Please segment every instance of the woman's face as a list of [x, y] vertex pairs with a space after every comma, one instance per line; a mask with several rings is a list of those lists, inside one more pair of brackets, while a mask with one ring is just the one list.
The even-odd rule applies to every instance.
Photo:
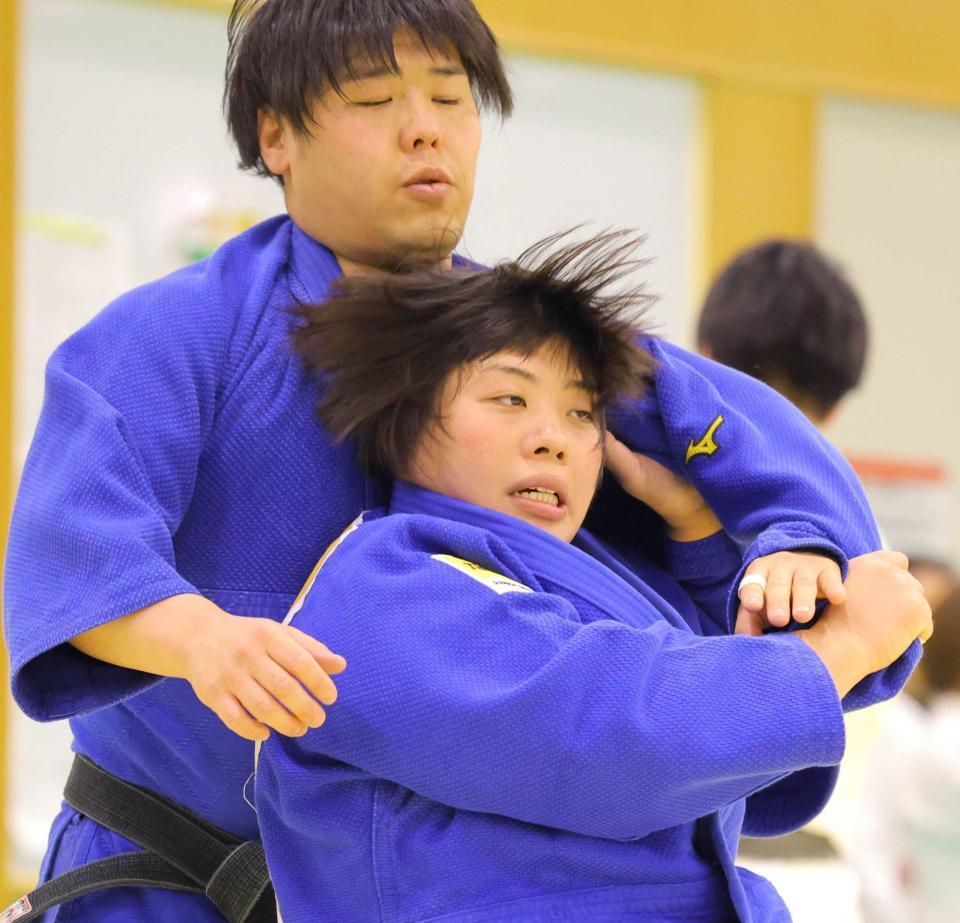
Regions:
[[511, 515], [544, 529], [564, 541], [570, 541], [582, 524], [596, 488], [602, 463], [601, 429], [595, 406], [595, 394], [583, 384], [564, 344], [547, 343], [529, 356], [505, 350], [449, 376], [439, 404], [442, 422], [424, 437], [414, 454], [405, 479], [430, 490]]

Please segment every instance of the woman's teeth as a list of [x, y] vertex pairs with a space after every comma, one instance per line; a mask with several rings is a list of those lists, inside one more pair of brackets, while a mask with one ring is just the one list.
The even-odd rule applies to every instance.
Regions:
[[543, 502], [555, 506], [559, 506], [559, 497], [555, 492], [543, 489], [528, 489], [515, 492], [517, 495], [527, 499]]

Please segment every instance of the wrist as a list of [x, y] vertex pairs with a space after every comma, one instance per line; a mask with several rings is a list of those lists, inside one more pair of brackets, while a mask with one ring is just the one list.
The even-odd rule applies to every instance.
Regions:
[[722, 525], [713, 512], [708, 509], [704, 509], [677, 522], [667, 522], [668, 537], [672, 540], [678, 542], [692, 542], [701, 540], [717, 533], [722, 530]]
[[184, 595], [166, 599], [156, 605], [163, 608], [150, 615], [159, 632], [154, 638], [157, 649], [164, 652], [165, 668], [163, 675], [189, 680], [192, 671], [192, 666], [197, 656], [203, 657], [203, 651], [210, 643], [217, 644], [215, 638], [223, 621], [229, 614], [204, 597], [196, 595]]
[[822, 621], [809, 629], [795, 632], [795, 636], [812, 648], [826, 668], [832, 679], [841, 699], [866, 675], [854, 666], [856, 659], [849, 643], [844, 643], [831, 631], [825, 629], [826, 622]]

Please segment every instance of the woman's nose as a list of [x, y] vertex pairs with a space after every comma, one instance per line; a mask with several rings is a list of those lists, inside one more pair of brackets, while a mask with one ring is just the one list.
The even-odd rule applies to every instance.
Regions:
[[526, 449], [531, 455], [541, 457], [552, 457], [559, 461], [564, 461], [567, 446], [567, 442], [561, 426], [553, 419], [543, 419], [532, 427], [526, 438]]

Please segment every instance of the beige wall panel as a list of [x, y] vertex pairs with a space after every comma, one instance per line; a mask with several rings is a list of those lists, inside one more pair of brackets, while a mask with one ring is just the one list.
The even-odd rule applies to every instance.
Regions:
[[[843, 264], [865, 299], [871, 323], [872, 343], [865, 382], [842, 409], [830, 433], [846, 451], [944, 463], [952, 471], [954, 486], [960, 471], [960, 274], [960, 234], [957, 217], [960, 212], [960, 113], [923, 111], [835, 98], [824, 102], [819, 145], [818, 238]], [[960, 561], [960, 537], [952, 527], [954, 555]]]

